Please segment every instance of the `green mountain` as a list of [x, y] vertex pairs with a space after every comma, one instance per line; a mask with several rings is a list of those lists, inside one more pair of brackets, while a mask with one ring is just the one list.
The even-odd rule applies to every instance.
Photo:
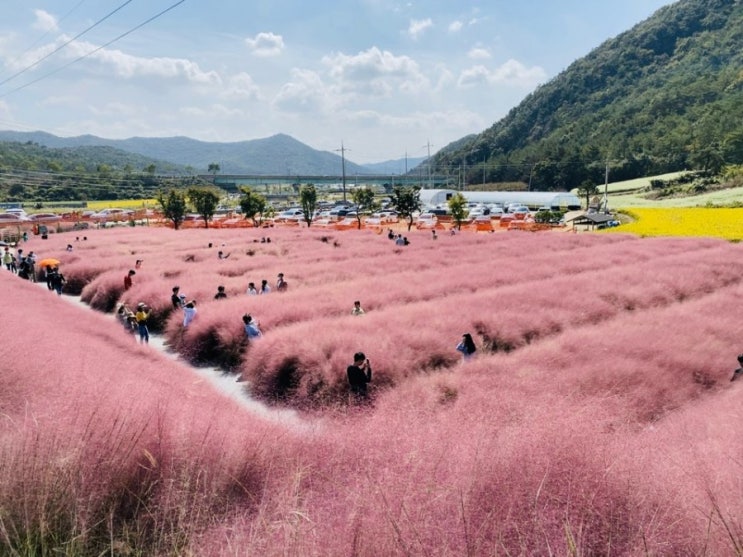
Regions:
[[[197, 174], [206, 174], [211, 163], [219, 164], [221, 174], [294, 175], [340, 175], [342, 171], [342, 157], [335, 153], [316, 150], [282, 133], [263, 139], [226, 143], [200, 141], [185, 137], [153, 138], [136, 137], [122, 140], [112, 140], [89, 135], [67, 138], [62, 138], [43, 132], [26, 132], [0, 131], [0, 141], [34, 142], [44, 146], [58, 148], [73, 148], [97, 146], [104, 146], [134, 154], [154, 158], [181, 167], [189, 167]], [[350, 175], [371, 173], [369, 169], [346, 160], [346, 172]]]
[[607, 160], [612, 181], [690, 168], [715, 172], [726, 164], [743, 164], [743, 2], [739, 0], [682, 0], [662, 9], [630, 30], [607, 41], [535, 91], [489, 129], [444, 148], [431, 162], [435, 172], [454, 176], [466, 168], [467, 183], [523, 181], [536, 190], [560, 190], [576, 187], [587, 181], [603, 183]]
[[153, 164], [156, 172], [161, 174], [178, 175], [187, 174], [184, 166], [106, 146], [50, 147], [28, 139], [23, 142], [5, 140], [0, 136], [0, 171], [7, 173], [26, 171], [41, 172], [90, 173], [97, 172], [103, 165], [115, 170], [131, 173], [142, 172]]

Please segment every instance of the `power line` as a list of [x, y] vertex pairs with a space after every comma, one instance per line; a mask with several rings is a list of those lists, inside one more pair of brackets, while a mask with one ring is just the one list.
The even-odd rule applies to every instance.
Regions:
[[86, 33], [99, 25], [133, 1], [134, 0], [126, 0], [125, 2], [108, 14], [94, 23], [90, 26], [67, 41], [49, 53], [33, 63], [0, 82], [0, 86], [1, 86], [28, 71], [55, 54]]
[[[51, 76], [90, 56], [125, 37], [165, 14], [187, 0], [179, 0], [179, 1], [122, 34], [107, 42], [84, 55], [79, 57], [64, 65], [34, 80], [0, 95], [0, 98], [10, 95]], [[127, 3], [131, 2], [133, 0], [128, 0]]]
[[[48, 35], [53, 31], [50, 29], [46, 31], [37, 39], [22, 52], [19, 56], [20, 57], [28, 52]], [[87, 0], [80, 0], [77, 4], [58, 20], [58, 24], [64, 21], [83, 4]]]

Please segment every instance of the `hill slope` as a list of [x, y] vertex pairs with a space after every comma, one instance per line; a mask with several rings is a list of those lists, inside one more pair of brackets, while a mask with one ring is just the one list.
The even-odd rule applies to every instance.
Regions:
[[[342, 157], [332, 152], [316, 150], [284, 134], [279, 134], [263, 139], [229, 143], [205, 142], [185, 137], [155, 138], [136, 137], [122, 140], [112, 140], [89, 135], [67, 138], [62, 138], [43, 132], [26, 132], [0, 131], [0, 140], [23, 142], [31, 141], [49, 147], [62, 147], [107, 146], [135, 154], [162, 160], [178, 165], [192, 167], [196, 173], [205, 174], [210, 163], [218, 163], [223, 174], [325, 175], [340, 175], [342, 171]], [[368, 169], [346, 160], [346, 172], [350, 174], [370, 174]]]
[[743, 9], [740, 0], [683, 0], [658, 10], [652, 17], [605, 43], [529, 95], [503, 119], [462, 145], [439, 152], [432, 163], [438, 171], [454, 173], [466, 165], [468, 182], [482, 182], [484, 171], [488, 181], [531, 181], [533, 189], [564, 189], [578, 186], [584, 181], [602, 182], [607, 158], [614, 180], [691, 168], [715, 170], [725, 163], [743, 163], [743, 130], [740, 125], [743, 102]]

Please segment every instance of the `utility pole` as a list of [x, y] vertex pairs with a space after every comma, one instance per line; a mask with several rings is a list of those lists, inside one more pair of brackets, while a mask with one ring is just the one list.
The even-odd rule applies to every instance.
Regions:
[[609, 161], [607, 157], [605, 172], [605, 177], [604, 200], [603, 198], [604, 206], [604, 213], [607, 214], [609, 213], [608, 208], [608, 190], [609, 168]]
[[432, 145], [429, 140], [426, 145], [423, 146], [427, 148], [428, 160], [427, 158], [428, 176], [428, 185], [429, 189], [432, 189], [431, 178], [432, 178], [431, 169], [431, 162], [430, 160], [431, 156], [430, 149]]
[[342, 156], [342, 176], [343, 196], [343, 200], [345, 205], [346, 199], [346, 181], [345, 158], [345, 151], [348, 150], [344, 146], [342, 141], [341, 148], [336, 150], [336, 152], [341, 152]]

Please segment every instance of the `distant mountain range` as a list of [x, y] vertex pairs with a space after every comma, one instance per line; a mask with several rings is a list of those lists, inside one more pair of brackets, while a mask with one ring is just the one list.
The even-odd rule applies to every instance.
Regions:
[[[299, 177], [313, 175], [342, 175], [342, 157], [335, 153], [314, 149], [285, 134], [278, 134], [267, 138], [230, 143], [206, 142], [185, 137], [151, 138], [136, 137], [120, 140], [107, 139], [89, 135], [65, 138], [40, 131], [32, 132], [0, 131], [0, 141], [23, 143], [30, 142], [53, 149], [77, 149], [95, 147], [105, 147], [163, 162], [157, 167], [170, 169], [175, 165], [197, 174], [206, 174], [211, 163], [219, 164], [221, 174], [287, 175]], [[383, 174], [399, 174], [405, 171], [405, 159], [362, 166], [345, 159], [346, 175]], [[424, 159], [412, 158], [407, 161], [408, 169], [412, 169]], [[109, 163], [118, 166], [116, 162]]]

